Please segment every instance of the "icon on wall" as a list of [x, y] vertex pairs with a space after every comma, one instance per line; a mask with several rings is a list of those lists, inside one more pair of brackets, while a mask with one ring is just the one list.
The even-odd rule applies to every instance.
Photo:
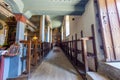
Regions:
[[0, 23], [0, 30], [4, 29], [3, 28], [3, 25]]

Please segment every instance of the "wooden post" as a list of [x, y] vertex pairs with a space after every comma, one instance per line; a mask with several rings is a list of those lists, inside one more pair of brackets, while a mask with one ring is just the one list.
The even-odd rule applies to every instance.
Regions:
[[69, 58], [69, 42], [67, 40], [67, 54]]
[[88, 70], [88, 66], [87, 55], [87, 45], [86, 40], [83, 39], [82, 42], [83, 51], [84, 57], [83, 56], [84, 60], [85, 69], [85, 73], [88, 72], [89, 68]]
[[26, 61], [26, 71], [28, 74], [28, 78], [30, 75], [30, 70], [31, 58], [31, 40], [28, 41], [22, 40], [21, 39], [20, 43], [26, 44], [28, 49], [27, 48], [26, 59], [25, 57]]
[[37, 45], [38, 41], [36, 39], [35, 42], [35, 47], [34, 58], [35, 65], [37, 65], [37, 56], [38, 58], [37, 49]]
[[31, 58], [31, 39], [28, 44], [28, 48], [27, 59], [27, 63], [26, 61], [27, 65], [27, 67], [26, 65], [27, 69], [28, 77], [30, 76], [30, 70]]
[[[84, 56], [83, 52], [82, 41], [81, 42], [81, 47], [82, 51], [81, 49], [82, 53], [82, 59], [84, 63]], [[83, 31], [81, 31], [81, 38], [83, 38]]]
[[68, 55], [70, 58], [70, 41], [68, 41]]
[[41, 55], [42, 57], [41, 52], [41, 41], [38, 43], [39, 45], [40, 50], [39, 48], [40, 52], [39, 50], [40, 53], [39, 54], [39, 60], [41, 60]]
[[46, 51], [46, 42], [43, 42], [42, 45], [42, 49], [43, 59], [45, 57], [47, 49]]
[[66, 53], [66, 41], [65, 43], [65, 55]]
[[43, 59], [43, 53], [44, 55], [43, 50], [43, 43], [41, 43], [41, 54]]
[[72, 59], [72, 41], [70, 41], [70, 59]]
[[77, 34], [75, 34], [75, 63], [77, 66]]
[[93, 39], [92, 41], [93, 43], [93, 48], [94, 52], [93, 50], [95, 57], [94, 59], [95, 63], [95, 69], [97, 72], [98, 63], [97, 56], [96, 43], [95, 38], [95, 34], [94, 25], [92, 24], [91, 26]]
[[73, 59], [73, 35], [72, 37], [72, 52], [71, 56], [72, 54], [71, 59]]

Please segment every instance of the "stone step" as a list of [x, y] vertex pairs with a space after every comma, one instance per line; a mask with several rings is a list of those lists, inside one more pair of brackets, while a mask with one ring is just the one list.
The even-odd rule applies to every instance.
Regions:
[[6, 80], [28, 80], [28, 76], [27, 75], [24, 75], [20, 76], [16, 78], [9, 78]]
[[120, 62], [100, 62], [99, 65], [98, 71], [99, 73], [104, 75], [108, 77], [112, 80], [120, 80]]
[[86, 76], [87, 78], [87, 80], [111, 80], [106, 77], [96, 72], [87, 72]]

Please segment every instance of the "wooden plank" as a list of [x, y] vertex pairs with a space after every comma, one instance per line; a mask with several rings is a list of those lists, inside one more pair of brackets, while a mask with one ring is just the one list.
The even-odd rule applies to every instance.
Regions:
[[112, 36], [113, 44], [113, 48], [115, 51], [114, 55], [113, 55], [115, 59], [116, 60], [120, 60], [120, 47], [119, 49], [120, 43], [120, 28], [118, 18], [117, 8], [116, 7], [115, 0], [106, 0], [106, 1], [108, 12], [109, 19], [110, 25]]
[[5, 7], [0, 3], [0, 13], [6, 16], [7, 17], [15, 16], [10, 10]]
[[[118, 18], [119, 26], [120, 29], [120, 0], [115, 0], [116, 9]], [[118, 55], [120, 54], [116, 55], [117, 62], [118, 61], [120, 61], [120, 55]], [[119, 45], [117, 49], [119, 50], [119, 54], [120, 53], [120, 47]], [[120, 37], [118, 41], [119, 43], [120, 46]], [[120, 34], [120, 33], [119, 32], [119, 34]]]
[[120, 24], [120, 0], [115, 0], [115, 2], [117, 10], [119, 21]]
[[112, 38], [111, 39], [110, 27], [108, 17], [106, 5], [105, 0], [98, 0], [99, 4], [100, 17], [101, 21], [101, 26], [103, 38], [104, 50], [106, 54], [105, 53], [106, 61], [110, 61], [115, 59], [114, 58], [110, 56], [114, 56], [114, 54], [113, 45], [111, 40]]

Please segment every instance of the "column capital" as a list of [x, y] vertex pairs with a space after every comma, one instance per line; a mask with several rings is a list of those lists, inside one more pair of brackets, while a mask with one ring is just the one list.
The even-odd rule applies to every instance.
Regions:
[[15, 17], [17, 21], [22, 21], [20, 22], [26, 23], [27, 18], [22, 14], [20, 12], [19, 14], [15, 14]]

